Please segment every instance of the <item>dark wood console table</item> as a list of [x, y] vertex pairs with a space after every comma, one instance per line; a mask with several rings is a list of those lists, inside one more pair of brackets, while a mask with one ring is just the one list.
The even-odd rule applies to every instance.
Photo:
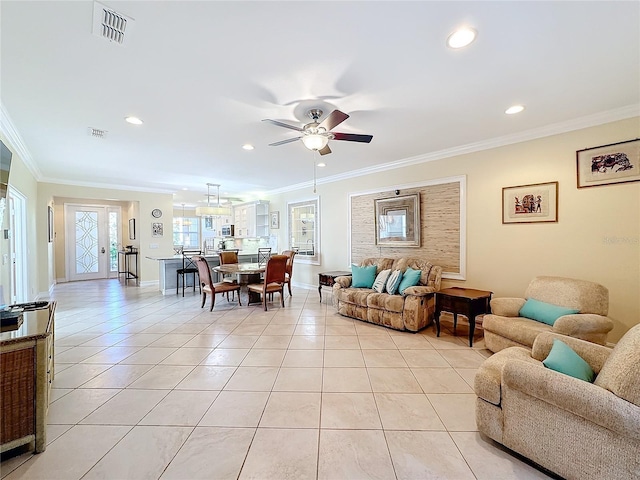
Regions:
[[335, 278], [339, 276], [351, 276], [351, 271], [331, 271], [329, 272], [319, 273], [319, 283], [318, 290], [320, 298], [320, 302], [322, 302], [322, 286], [326, 286], [331, 287], [335, 284]]
[[437, 330], [438, 338], [440, 334], [440, 312], [445, 311], [453, 313], [454, 319], [454, 333], [456, 326], [458, 313], [466, 316], [469, 322], [469, 346], [472, 347], [475, 327], [475, 316], [483, 314], [490, 313], [490, 300], [493, 292], [480, 290], [458, 287], [452, 287], [435, 292], [435, 313], [434, 318]]

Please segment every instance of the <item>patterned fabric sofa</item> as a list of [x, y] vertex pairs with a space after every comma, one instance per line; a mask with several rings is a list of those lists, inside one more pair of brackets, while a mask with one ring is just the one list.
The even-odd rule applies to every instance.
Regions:
[[[521, 347], [511, 347], [504, 349], [485, 360], [475, 376], [476, 420], [478, 430], [492, 439], [568, 480], [639, 479], [640, 472], [640, 325], [636, 325], [627, 332], [613, 349], [582, 340], [550, 332], [539, 333], [531, 350]], [[585, 360], [597, 375], [593, 384], [544, 367], [542, 362], [549, 354], [555, 338], [561, 340]]]
[[376, 274], [387, 269], [404, 271], [409, 268], [422, 271], [418, 285], [406, 289], [402, 295], [398, 294], [378, 293], [369, 288], [351, 288], [352, 277], [337, 277], [333, 289], [333, 302], [339, 314], [350, 317], [399, 330], [406, 330], [416, 332], [430, 324], [433, 319], [435, 307], [434, 293], [440, 289], [442, 268], [420, 258], [366, 258], [358, 266], [376, 265]]

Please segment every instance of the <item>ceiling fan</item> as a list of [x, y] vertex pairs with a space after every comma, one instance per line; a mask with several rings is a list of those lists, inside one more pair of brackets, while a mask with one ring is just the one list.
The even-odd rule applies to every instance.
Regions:
[[335, 132], [331, 132], [332, 129], [347, 119], [350, 116], [338, 110], [334, 110], [320, 122], [319, 121], [323, 114], [321, 109], [316, 108], [308, 111], [307, 114], [313, 121], [301, 127], [296, 126], [270, 119], [262, 120], [278, 126], [295, 130], [301, 132], [301, 136], [269, 144], [269, 146], [277, 146], [296, 141], [301, 140], [308, 149], [317, 151], [322, 155], [332, 153], [328, 144], [329, 140], [338, 140], [367, 143], [371, 142], [373, 135], [350, 134]]

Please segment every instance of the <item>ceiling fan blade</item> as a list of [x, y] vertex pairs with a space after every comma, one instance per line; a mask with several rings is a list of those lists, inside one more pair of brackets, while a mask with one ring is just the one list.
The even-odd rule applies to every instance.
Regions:
[[270, 119], [264, 119], [261, 121], [271, 123], [277, 126], [280, 126], [286, 128], [292, 129], [298, 131], [303, 131], [303, 129], [302, 128], [297, 126], [291, 125], [285, 123]]
[[329, 145], [326, 145], [325, 147], [318, 151], [320, 155], [324, 155], [332, 153], [331, 149], [330, 149]]
[[289, 143], [294, 142], [302, 138], [303, 137], [296, 137], [292, 138], [284, 140], [269, 144], [269, 146], [277, 146]]
[[329, 131], [347, 119], [350, 116], [338, 110], [334, 110], [319, 124], [319, 128], [323, 128]]
[[333, 137], [335, 140], [352, 141], [366, 143], [370, 143], [373, 137], [372, 135], [350, 134], [333, 132]]

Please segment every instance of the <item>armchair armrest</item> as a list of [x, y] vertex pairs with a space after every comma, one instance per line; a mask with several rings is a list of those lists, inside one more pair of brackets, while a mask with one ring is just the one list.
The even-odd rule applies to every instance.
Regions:
[[[350, 276], [340, 276], [335, 278], [334, 282], [334, 288], [347, 288], [351, 286], [352, 282], [352, 277]], [[340, 287], [335, 287], [338, 286]]]
[[605, 428], [636, 440], [640, 440], [640, 408], [618, 397], [609, 391], [595, 385], [554, 371], [535, 364], [515, 360], [506, 364], [503, 370], [502, 382], [504, 387], [514, 389], [580, 417], [589, 422], [595, 423]]
[[504, 297], [502, 298], [495, 298], [490, 301], [491, 310], [492, 314], [509, 317], [518, 317], [520, 310], [526, 301], [524, 298], [512, 298]]
[[542, 332], [535, 339], [532, 349], [532, 357], [539, 361], [544, 360], [548, 355], [552, 347], [553, 339], [559, 339], [569, 346], [582, 358], [590, 365], [597, 374], [602, 368], [612, 349], [580, 339], [559, 334], [552, 332]]
[[612, 330], [614, 326], [613, 321], [607, 317], [595, 314], [572, 314], [559, 317], [553, 325], [554, 332], [569, 336], [579, 337], [590, 334], [605, 334]]
[[404, 289], [403, 296], [411, 295], [416, 296], [426, 296], [434, 293], [437, 290], [433, 287], [423, 286], [414, 286]]

